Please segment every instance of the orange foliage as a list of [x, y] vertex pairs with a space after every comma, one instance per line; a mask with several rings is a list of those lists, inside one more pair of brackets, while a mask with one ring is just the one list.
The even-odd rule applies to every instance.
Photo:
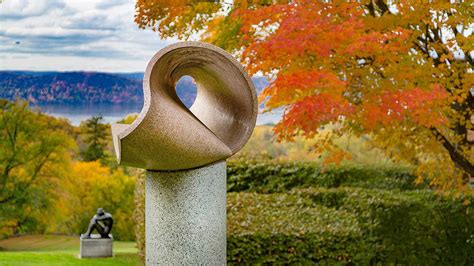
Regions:
[[323, 125], [334, 125], [335, 135], [348, 134], [365, 135], [394, 159], [416, 164], [420, 170], [420, 177], [430, 177], [433, 185], [444, 189], [451, 187], [465, 189], [468, 179], [474, 175], [474, 144], [467, 136], [474, 130], [470, 117], [474, 115], [474, 100], [473, 57], [472, 53], [474, 40], [471, 29], [474, 22], [471, 1], [455, 2], [437, 1], [430, 4], [411, 0], [394, 1], [373, 0], [357, 1], [236, 1], [232, 2], [220, 1], [211, 2], [187, 1], [186, 4], [147, 0], [137, 0], [136, 22], [143, 28], [149, 27], [158, 30], [162, 37], [176, 36], [187, 39], [193, 34], [235, 53], [251, 74], [260, 73], [271, 77], [271, 83], [259, 97], [268, 109], [285, 108], [284, 117], [275, 128], [280, 140], [291, 140], [300, 134], [312, 139]]

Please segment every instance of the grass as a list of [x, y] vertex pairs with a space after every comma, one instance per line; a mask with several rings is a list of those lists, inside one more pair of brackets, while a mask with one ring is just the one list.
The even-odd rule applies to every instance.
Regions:
[[142, 265], [137, 253], [137, 250], [134, 242], [128, 242], [114, 241], [114, 257], [110, 258], [78, 259], [79, 249], [79, 236], [39, 235], [28, 235], [26, 236], [14, 237], [0, 241], [0, 266], [14, 266], [19, 265], [26, 266], [35, 265]]

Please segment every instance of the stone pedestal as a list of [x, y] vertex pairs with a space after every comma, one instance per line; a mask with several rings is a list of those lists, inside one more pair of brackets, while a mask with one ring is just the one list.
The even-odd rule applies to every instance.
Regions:
[[179, 171], [147, 171], [146, 180], [146, 199], [145, 203], [146, 225], [146, 265], [226, 265], [226, 161], [221, 161], [216, 163], [196, 169]]
[[80, 238], [80, 251], [79, 258], [88, 258], [109, 257], [113, 257], [113, 239], [112, 235], [109, 235], [110, 238], [101, 238], [99, 234], [92, 234], [90, 238]]

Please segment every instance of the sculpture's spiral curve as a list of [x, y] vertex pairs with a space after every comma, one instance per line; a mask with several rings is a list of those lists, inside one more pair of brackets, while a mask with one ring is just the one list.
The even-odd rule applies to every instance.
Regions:
[[[257, 102], [255, 89], [251, 80], [242, 67], [230, 54], [219, 48], [209, 44], [194, 42], [183, 42], [168, 46], [158, 52], [148, 64], [144, 78], [144, 106], [138, 117], [131, 125], [117, 124], [112, 125], [112, 134], [117, 158], [120, 164], [151, 170], [179, 170], [195, 168], [225, 159], [239, 151], [248, 140], [255, 126], [257, 111]], [[192, 76], [197, 84], [197, 97], [191, 108], [187, 109], [176, 94], [175, 84], [184, 75]]]

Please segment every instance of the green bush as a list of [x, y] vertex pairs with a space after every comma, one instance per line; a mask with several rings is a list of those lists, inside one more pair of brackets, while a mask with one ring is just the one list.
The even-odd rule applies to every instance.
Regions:
[[275, 163], [263, 161], [250, 162], [244, 161], [230, 161], [227, 168], [228, 180], [227, 192], [238, 192], [243, 191], [265, 193], [285, 192], [294, 188], [323, 187], [329, 188], [343, 186], [370, 188], [391, 189], [409, 190], [423, 188], [423, 185], [415, 185], [415, 181], [416, 177], [411, 173], [409, 169], [401, 168], [376, 168], [357, 166], [345, 166], [329, 168], [323, 168], [319, 165], [311, 163]]
[[368, 246], [364, 242], [363, 236], [360, 231], [356, 215], [344, 210], [337, 210], [313, 204], [310, 200], [294, 195], [280, 194], [228, 193], [227, 210], [228, 221], [227, 257], [229, 263], [299, 263], [322, 262], [350, 262], [355, 258], [364, 261], [360, 256], [367, 256], [366, 260], [370, 258]]
[[[329, 189], [311, 189], [295, 190], [288, 194], [228, 193], [228, 263], [314, 263], [331, 264], [338, 263], [413, 265], [472, 265], [474, 261], [474, 205], [471, 198], [439, 197], [429, 190], [403, 192], [341, 187]], [[470, 199], [469, 205], [463, 202]]]
[[331, 207], [337, 210], [345, 210], [356, 214], [359, 225], [367, 245], [371, 247], [374, 256], [370, 261], [396, 264], [461, 265], [474, 263], [474, 206], [472, 197], [461, 197], [437, 196], [430, 190], [407, 191], [390, 191], [384, 190], [341, 187], [334, 189], [315, 188], [295, 190], [289, 194], [300, 196], [305, 199], [310, 199], [315, 205]]

